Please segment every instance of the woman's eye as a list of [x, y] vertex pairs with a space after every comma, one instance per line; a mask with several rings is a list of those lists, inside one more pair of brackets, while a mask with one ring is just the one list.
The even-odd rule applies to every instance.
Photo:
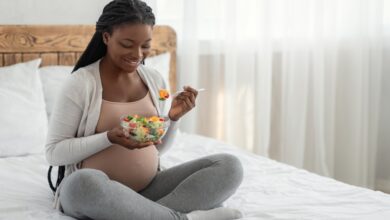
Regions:
[[133, 46], [131, 45], [121, 43], [121, 46], [125, 48], [131, 48]]
[[[133, 45], [126, 44], [120, 43], [122, 47], [127, 48], [132, 48]], [[143, 48], [141, 49], [150, 49], [151, 47], [151, 45], [145, 45], [141, 47]]]

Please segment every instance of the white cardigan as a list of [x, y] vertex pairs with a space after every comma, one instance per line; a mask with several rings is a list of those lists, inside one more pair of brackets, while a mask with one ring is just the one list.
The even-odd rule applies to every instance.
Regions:
[[[79, 69], [72, 74], [67, 79], [62, 87], [60, 94], [57, 99], [51, 116], [45, 150], [46, 148], [46, 158], [49, 164], [54, 166], [65, 165], [65, 178], [78, 169], [81, 161], [98, 152], [112, 145], [107, 136], [107, 132], [95, 134], [97, 124], [100, 114], [103, 90], [100, 75], [99, 67], [100, 59], [94, 63]], [[167, 116], [169, 112], [171, 104], [171, 97], [164, 101], [159, 101], [159, 89], [166, 89], [166, 83], [163, 78], [156, 70], [140, 65], [137, 70], [141, 78], [147, 86], [152, 97], [153, 102], [160, 116]], [[171, 121], [170, 126], [162, 140], [162, 144], [157, 145], [156, 147], [160, 155], [167, 151], [172, 144], [178, 127], [178, 122]], [[61, 183], [55, 194], [54, 203], [54, 207], [59, 210], [62, 210], [59, 200]]]

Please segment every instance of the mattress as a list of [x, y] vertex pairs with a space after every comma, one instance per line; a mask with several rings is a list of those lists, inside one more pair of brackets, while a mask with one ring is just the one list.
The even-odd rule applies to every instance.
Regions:
[[[210, 138], [191, 134], [180, 133], [177, 138], [173, 147], [161, 157], [161, 165], [166, 168], [207, 155], [224, 152], [236, 155], [242, 162], [244, 169], [244, 179], [241, 185], [234, 195], [224, 202], [224, 206], [240, 209], [245, 214], [244, 220], [257, 219], [364, 219], [370, 220], [379, 219], [390, 219], [390, 196], [384, 193], [342, 183], [330, 178], [323, 177], [276, 161], [259, 156], [238, 148]], [[0, 158], [0, 219], [10, 219], [14, 220], [21, 219], [74, 219], [52, 209], [52, 203], [53, 195], [47, 183], [46, 174], [48, 165], [43, 154], [20, 157]]]

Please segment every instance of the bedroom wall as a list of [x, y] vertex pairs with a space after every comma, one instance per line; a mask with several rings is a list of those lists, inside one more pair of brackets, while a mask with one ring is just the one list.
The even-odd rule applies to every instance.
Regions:
[[0, 0], [0, 23], [3, 24], [94, 24], [98, 18], [104, 5], [110, 1], [110, 0], [52, 0]]
[[[0, 0], [0, 23], [3, 24], [94, 24], [98, 18], [104, 5], [111, 0], [69, 0], [65, 1], [61, 0]], [[383, 94], [382, 99], [382, 111], [380, 119], [380, 130], [378, 155], [377, 166], [378, 164], [377, 175], [379, 178], [377, 185], [378, 189], [389, 192], [390, 193], [390, 143], [390, 137], [389, 133], [390, 129], [390, 73], [390, 65], [388, 61], [390, 58], [390, 37], [386, 41], [386, 48], [385, 52], [384, 63], [387, 63], [385, 74], [382, 87]], [[154, 2], [154, 0], [150, 0], [146, 2]]]

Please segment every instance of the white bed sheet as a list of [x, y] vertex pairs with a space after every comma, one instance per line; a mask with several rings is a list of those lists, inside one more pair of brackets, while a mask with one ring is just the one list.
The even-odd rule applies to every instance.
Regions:
[[[182, 133], [177, 138], [175, 147], [171, 148], [161, 159], [162, 166], [169, 167], [190, 160], [216, 153], [224, 152], [233, 154], [239, 157], [244, 167], [244, 181], [236, 193], [225, 202], [225, 206], [241, 209], [245, 215], [245, 220], [256, 219], [363, 219], [371, 220], [380, 219], [390, 219], [390, 195], [346, 184], [277, 162], [245, 151], [210, 138]], [[38, 219], [42, 220], [49, 219], [74, 219], [63, 215], [52, 208], [52, 195], [47, 183], [46, 174], [48, 166], [43, 155], [32, 155], [24, 157], [0, 158], [0, 219]]]

